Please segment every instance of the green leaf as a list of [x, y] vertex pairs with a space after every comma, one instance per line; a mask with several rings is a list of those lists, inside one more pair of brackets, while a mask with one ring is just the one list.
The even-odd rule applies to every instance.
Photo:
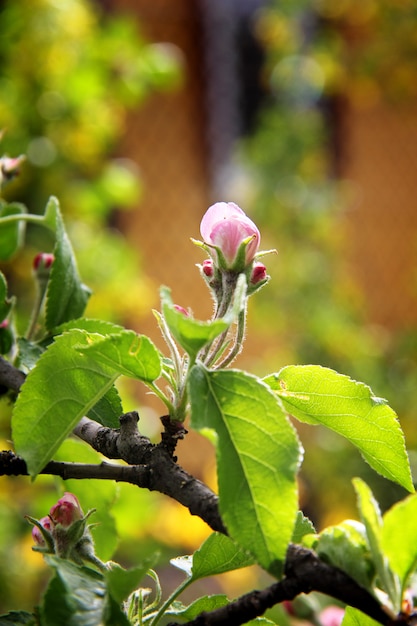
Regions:
[[229, 328], [232, 320], [220, 319], [212, 321], [203, 322], [187, 316], [175, 309], [170, 294], [170, 290], [162, 286], [161, 291], [162, 308], [164, 318], [173, 336], [180, 346], [194, 359], [203, 347]]
[[384, 553], [387, 557], [392, 570], [397, 574], [400, 580], [402, 595], [406, 588], [410, 575], [415, 571], [417, 563], [417, 495], [414, 494], [396, 504], [383, 515], [383, 524], [381, 536], [381, 545]]
[[344, 618], [341, 626], [380, 626], [379, 623], [374, 620], [360, 611], [349, 606], [346, 607]]
[[40, 358], [35, 368], [29, 373], [16, 401], [12, 418], [12, 429], [16, 452], [25, 459], [30, 475], [35, 476], [46, 465], [62, 442], [82, 417], [89, 412], [113, 385], [119, 373], [112, 367], [103, 364], [78, 351], [79, 347], [88, 343], [89, 335], [83, 331], [71, 331], [56, 338]]
[[21, 245], [23, 240], [25, 229], [25, 224], [23, 220], [10, 223], [2, 223], [2, 217], [6, 217], [14, 215], [21, 215], [26, 213], [26, 209], [22, 204], [16, 203], [6, 204], [1, 202], [0, 207], [0, 261], [7, 261], [15, 254]]
[[96, 404], [88, 411], [87, 416], [102, 425], [111, 428], [118, 428], [120, 424], [119, 419], [123, 412], [123, 409], [120, 397], [116, 387], [113, 386], [106, 392], [104, 396], [100, 398]]
[[410, 492], [414, 491], [408, 457], [406, 452], [403, 434], [395, 413], [383, 400], [375, 397], [367, 385], [353, 380], [330, 369], [312, 365], [306, 366], [287, 366], [278, 373], [263, 379], [279, 397], [288, 413], [303, 422], [314, 425], [321, 424], [333, 430], [346, 438], [358, 448], [371, 467], [385, 477], [401, 485]]
[[125, 330], [117, 334], [111, 334], [104, 337], [99, 334], [89, 334], [87, 342], [75, 347], [83, 354], [107, 367], [111, 367], [120, 374], [146, 382], [152, 382], [161, 376], [162, 364], [161, 355], [151, 340], [147, 337], [130, 330]]
[[346, 520], [339, 525], [329, 527], [322, 531], [315, 542], [312, 547], [323, 561], [330, 563], [335, 566], [344, 571], [362, 586], [372, 592], [372, 584], [375, 574], [375, 570], [367, 542], [367, 538], [365, 528], [362, 524], [353, 520]]
[[381, 587], [388, 595], [396, 612], [399, 612], [401, 605], [401, 595], [399, 581], [396, 576], [392, 571], [382, 549], [382, 531], [383, 523], [379, 507], [367, 483], [356, 477], [353, 481], [358, 500], [358, 506], [362, 522], [365, 527], [368, 544], [378, 578], [378, 582]]
[[4, 275], [0, 270], [0, 323], [9, 315], [12, 305], [12, 299], [8, 298], [7, 293], [7, 282]]
[[60, 211], [58, 202], [56, 198], [50, 198], [45, 215], [48, 223], [51, 224], [54, 216], [55, 220], [56, 243], [54, 250], [55, 259], [52, 265], [46, 296], [46, 312], [45, 321], [47, 329], [51, 331], [57, 326], [65, 322], [79, 317], [83, 314], [91, 292], [81, 281], [78, 272], [76, 261], [70, 241], [66, 232]]
[[194, 581], [200, 578], [221, 574], [229, 571], [253, 565], [255, 561], [252, 555], [245, 551], [234, 541], [230, 538], [217, 532], [210, 535], [193, 555], [192, 566], [192, 577]]
[[310, 519], [305, 516], [302, 511], [298, 511], [295, 524], [291, 541], [294, 543], [300, 543], [305, 535], [311, 534], [315, 534], [315, 529], [313, 524]]
[[280, 576], [288, 544], [291, 539], [297, 511], [297, 491], [296, 476], [300, 461], [301, 449], [295, 432], [282, 410], [278, 400], [265, 384], [254, 376], [235, 370], [209, 371], [197, 364], [191, 371], [189, 387], [191, 406], [192, 426], [197, 429], [212, 428], [218, 433], [217, 453], [220, 506], [221, 515], [231, 537], [253, 554], [261, 565], [275, 575]]
[[20, 368], [27, 371], [32, 370], [45, 350], [38, 344], [30, 341], [23, 337], [19, 337], [17, 342], [18, 346], [18, 353], [16, 365]]
[[0, 626], [17, 626], [21, 625], [28, 626], [36, 626], [37, 622], [34, 615], [24, 611], [12, 611], [7, 614], [0, 616]]
[[229, 601], [226, 595], [220, 594], [215, 594], [217, 595], [204, 596], [196, 600], [187, 606], [184, 605], [180, 602], [173, 602], [172, 604], [166, 612], [165, 615], [174, 615], [186, 620], [189, 621], [196, 618], [203, 612], [209, 612], [227, 605]]
[[71, 330], [57, 337], [40, 358], [36, 366], [29, 374], [19, 394], [12, 417], [12, 430], [16, 450], [26, 461], [29, 473], [34, 476], [45, 466], [59, 446], [83, 416], [88, 415], [98, 418], [98, 411], [103, 408], [100, 421], [108, 425], [117, 425], [116, 420], [120, 415], [118, 397], [112, 389], [115, 381], [119, 375], [124, 374], [145, 381], [151, 381], [160, 374], [161, 365], [159, 353], [150, 340], [131, 331], [126, 331], [105, 337], [80, 330]]
[[56, 574], [50, 584], [44, 597], [41, 609], [42, 625], [47, 626], [55, 626], [60, 623], [69, 626], [95, 626], [99, 625], [108, 626], [116, 623], [122, 626], [127, 626], [129, 622], [120, 609], [116, 607], [116, 614], [107, 592], [106, 582], [102, 575], [89, 568], [78, 566], [66, 560], [53, 556], [48, 556], [44, 559], [55, 570]]
[[118, 604], [122, 603], [132, 592], [138, 588], [141, 581], [143, 579], [150, 567], [149, 563], [145, 565], [140, 565], [127, 570], [117, 564], [113, 564], [110, 570], [106, 571], [105, 576], [108, 585], [108, 589], [110, 594]]

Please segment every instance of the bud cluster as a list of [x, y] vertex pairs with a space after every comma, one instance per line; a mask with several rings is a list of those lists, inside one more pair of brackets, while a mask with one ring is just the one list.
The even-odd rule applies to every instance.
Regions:
[[211, 256], [200, 265], [200, 270], [207, 283], [214, 293], [216, 301], [223, 296], [224, 273], [233, 276], [243, 273], [247, 276], [248, 290], [248, 296], [265, 284], [268, 280], [265, 266], [257, 260], [260, 241], [260, 233], [256, 225], [244, 212], [239, 206], [232, 202], [219, 202], [209, 207], [202, 219], [200, 226], [200, 232], [204, 243], [200, 244]]
[[74, 494], [66, 492], [50, 510], [48, 515], [38, 520], [27, 516], [28, 521], [33, 525], [32, 536], [35, 543], [34, 550], [59, 556], [73, 561], [79, 564], [88, 561], [93, 563], [102, 569], [105, 565], [95, 556], [93, 542], [87, 522], [88, 517], [92, 514], [93, 510], [84, 515], [78, 500]]

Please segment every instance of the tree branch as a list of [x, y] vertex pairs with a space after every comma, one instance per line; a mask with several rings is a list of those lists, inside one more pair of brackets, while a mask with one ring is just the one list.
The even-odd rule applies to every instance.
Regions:
[[[128, 482], [168, 495], [187, 507], [191, 513], [200, 517], [214, 530], [227, 534], [218, 509], [218, 498], [206, 485], [189, 474], [175, 462], [174, 452], [175, 444], [170, 437], [181, 437], [180, 430], [165, 433], [160, 444], [153, 444], [137, 430], [139, 415], [135, 412], [130, 412], [120, 417], [120, 429], [107, 428], [87, 418], [82, 418], [74, 430], [75, 434], [108, 458], [125, 460], [127, 466], [104, 463], [97, 465], [49, 462], [41, 473], [57, 475], [63, 478], [97, 478]], [[209, 613], [203, 613], [190, 622], [190, 626], [239, 626], [262, 614], [269, 608], [285, 600], [291, 600], [301, 593], [319, 591], [358, 609], [385, 626], [391, 626], [395, 623], [375, 598], [341, 570], [321, 561], [315, 553], [300, 546], [290, 544], [285, 565], [285, 577], [262, 591], [254, 590], [226, 606]], [[9, 450], [0, 453], [0, 475], [27, 475], [26, 463]], [[18, 392], [26, 376], [0, 357], [0, 384]], [[400, 615], [397, 621], [405, 624], [406, 620]]]
[[[196, 618], [188, 622], [188, 626], [240, 626], [261, 615], [268, 609], [286, 600], [290, 601], [300, 594], [315, 591], [319, 591], [331, 596], [363, 612], [385, 626], [393, 626], [394, 620], [383, 609], [378, 601], [346, 574], [342, 571], [321, 561], [313, 552], [300, 546], [290, 545], [287, 555], [285, 570], [285, 577], [264, 590], [255, 590], [220, 608], [206, 613], [202, 613]], [[167, 626], [181, 626], [176, 622], [170, 622]]]
[[18, 392], [26, 377], [24, 373], [19, 370], [12, 365], [2, 357], [0, 355], [0, 384], [6, 388]]

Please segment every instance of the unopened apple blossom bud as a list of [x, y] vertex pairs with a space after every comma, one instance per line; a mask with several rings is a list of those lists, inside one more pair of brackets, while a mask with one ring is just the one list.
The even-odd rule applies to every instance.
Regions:
[[191, 316], [190, 315], [188, 311], [183, 307], [179, 305], [175, 304], [173, 306], [176, 311], [182, 314], [187, 317]]
[[203, 261], [202, 266], [202, 270], [205, 275], [209, 278], [213, 277], [214, 269], [214, 265], [212, 259], [207, 259]]
[[330, 605], [325, 608], [320, 612], [319, 616], [319, 620], [322, 626], [340, 626], [344, 618], [345, 610], [341, 607], [334, 605]]
[[0, 183], [7, 182], [13, 179], [17, 174], [18, 176], [21, 163], [25, 160], [25, 156], [21, 154], [21, 156], [13, 158], [6, 156], [0, 157]]
[[34, 258], [33, 263], [33, 267], [36, 272], [39, 272], [43, 270], [49, 270], [51, 267], [55, 259], [54, 254], [42, 252], [37, 254]]
[[[42, 547], [46, 546], [45, 539], [41, 531], [37, 526], [33, 526], [32, 533], [32, 537], [34, 541], [38, 546]], [[50, 517], [47, 516], [40, 519], [39, 522], [44, 529], [51, 532], [53, 529], [53, 523]]]
[[77, 520], [83, 519], [84, 515], [77, 498], [72, 493], [66, 492], [62, 498], [50, 509], [50, 516], [55, 524], [60, 524], [65, 527], [69, 526]]
[[255, 262], [253, 266], [250, 280], [251, 284], [255, 285], [261, 281], [265, 280], [267, 276], [266, 269], [265, 265], [259, 262]]
[[218, 202], [211, 206], [203, 216], [200, 226], [200, 231], [205, 244], [217, 251], [217, 263], [222, 269], [240, 272], [252, 262], [258, 250], [260, 241], [260, 234], [256, 225], [246, 215], [242, 209], [233, 202]]

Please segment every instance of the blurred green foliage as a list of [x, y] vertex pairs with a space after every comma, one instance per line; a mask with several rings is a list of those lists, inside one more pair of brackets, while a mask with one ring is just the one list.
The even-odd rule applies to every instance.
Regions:
[[[26, 204], [31, 212], [43, 213], [49, 195], [59, 197], [84, 281], [95, 291], [87, 315], [110, 320], [137, 319], [152, 306], [150, 280], [141, 273], [139, 252], [128, 247], [122, 235], [111, 226], [113, 211], [137, 206], [143, 193], [138, 165], [129, 160], [116, 158], [118, 141], [127, 128], [129, 110], [136, 108], [153, 92], [174, 90], [181, 84], [181, 63], [174, 45], [148, 43], [140, 33], [138, 22], [126, 16], [101, 12], [99, 4], [88, 0], [22, 0], [1, 2], [0, 73], [0, 129], [4, 129], [1, 153], [26, 156], [18, 177], [4, 188], [4, 198]], [[2, 479], [0, 486], [0, 612], [13, 608], [32, 608], [38, 600], [45, 576], [44, 560], [32, 552], [30, 528], [24, 518], [25, 514], [44, 515], [56, 498], [56, 490], [63, 486], [49, 477], [40, 477], [35, 486], [20, 479]], [[97, 508], [106, 511], [117, 500], [117, 518], [124, 520], [121, 535], [130, 539], [129, 548], [120, 544], [126, 562], [138, 562], [157, 546], [157, 540], [140, 541], [150, 523], [149, 516], [155, 507], [149, 493], [108, 484], [96, 485], [73, 485], [87, 509], [93, 505], [89, 495], [95, 494]], [[25, 330], [34, 296], [32, 260], [39, 251], [51, 250], [52, 242], [34, 225], [28, 229], [28, 246], [1, 268], [9, 282], [9, 293], [18, 296], [20, 316], [17, 321], [21, 333]], [[115, 546], [105, 545], [106, 526], [114, 525], [116, 517], [105, 513], [96, 536], [99, 552], [108, 560]], [[3, 399], [0, 405], [0, 438], [3, 448], [8, 448], [11, 406]], [[73, 457], [81, 459], [89, 452], [78, 445]], [[132, 519], [132, 505], [136, 512]]]
[[[412, 424], [417, 384], [417, 365], [414, 358], [417, 333], [411, 330], [405, 334], [375, 325], [364, 317], [364, 297], [344, 261], [344, 211], [352, 197], [349, 185], [335, 176], [331, 151], [332, 138], [326, 114], [336, 98], [382, 98], [390, 102], [402, 93], [403, 100], [414, 96], [416, 67], [412, 62], [416, 41], [411, 31], [416, 17], [415, 3], [386, 0], [381, 2], [348, 0], [339, 4], [329, 0], [281, 2], [273, 0], [257, 16], [255, 31], [266, 56], [262, 77], [265, 99], [254, 133], [242, 141], [236, 158], [244, 174], [242, 191], [249, 199], [244, 205], [255, 218], [264, 236], [263, 248], [278, 246], [278, 255], [265, 258], [273, 280], [270, 286], [259, 295], [253, 305], [251, 322], [257, 334], [260, 373], [276, 370], [289, 363], [315, 363], [330, 367], [368, 383], [377, 395], [387, 397], [398, 413], [406, 433], [408, 446], [415, 449], [417, 440]], [[360, 474], [371, 484], [384, 509], [404, 493], [371, 475], [362, 462], [342, 440], [319, 429], [306, 428], [304, 435], [309, 445], [302, 471], [305, 509], [319, 525], [334, 522], [355, 514], [355, 503], [350, 478]], [[393, 82], [384, 80], [394, 59], [397, 73], [409, 78], [408, 88], [399, 88], [400, 78]]]

